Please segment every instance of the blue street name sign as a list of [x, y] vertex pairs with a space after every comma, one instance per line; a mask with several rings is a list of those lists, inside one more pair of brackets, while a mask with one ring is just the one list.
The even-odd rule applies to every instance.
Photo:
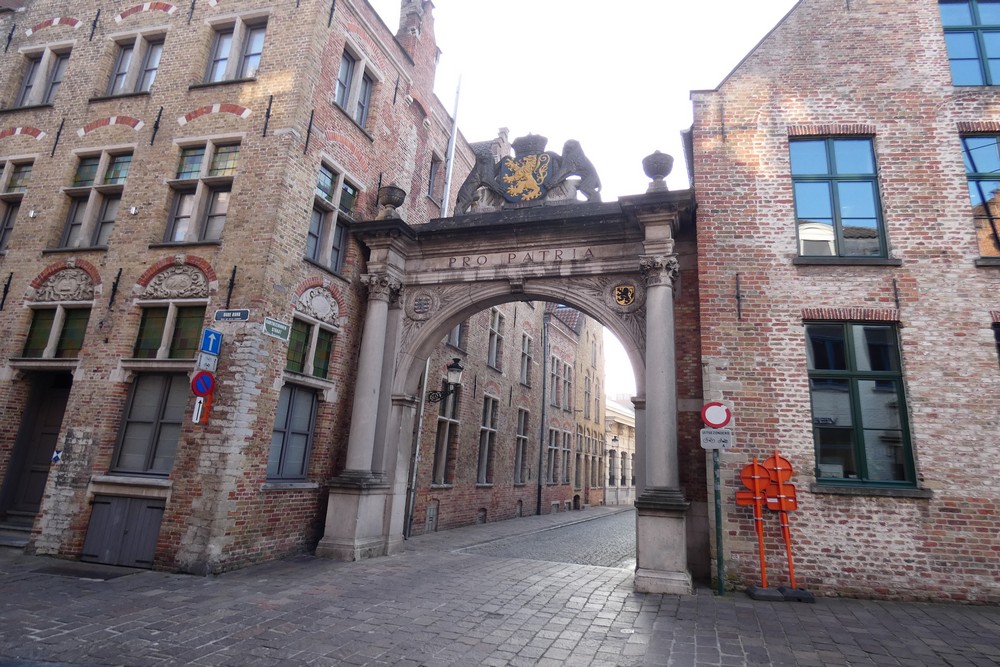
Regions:
[[221, 309], [216, 311], [214, 317], [215, 321], [249, 321], [250, 309]]
[[223, 333], [209, 328], [206, 328], [203, 332], [200, 349], [200, 351], [209, 354], [218, 356], [221, 348], [221, 344]]

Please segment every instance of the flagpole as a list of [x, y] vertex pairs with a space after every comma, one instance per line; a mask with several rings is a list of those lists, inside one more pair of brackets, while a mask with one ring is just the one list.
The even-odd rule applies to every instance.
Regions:
[[460, 74], [456, 90], [451, 132], [448, 145], [446, 159], [446, 168], [443, 199], [441, 213], [441, 218], [448, 217], [451, 183], [452, 179], [455, 147], [457, 140], [457, 122], [461, 84], [461, 76]]

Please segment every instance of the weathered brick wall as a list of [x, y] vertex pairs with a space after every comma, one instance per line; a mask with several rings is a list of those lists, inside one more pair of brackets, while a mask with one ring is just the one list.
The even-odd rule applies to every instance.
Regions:
[[[799, 585], [821, 594], [997, 602], [1000, 598], [997, 479], [1000, 463], [995, 446], [1000, 383], [990, 312], [996, 309], [997, 267], [974, 265], [979, 253], [967, 193], [960, 138], [961, 128], [998, 121], [995, 87], [953, 88], [936, 2], [804, 0], [718, 88], [694, 93], [694, 174], [698, 203], [701, 341], [706, 399], [722, 399], [734, 408], [738, 448], [724, 454], [725, 544], [731, 584], [759, 583], [751, 509], [733, 504], [740, 469], [755, 455], [767, 458], [777, 446], [794, 463], [799, 509], [790, 519]], [[932, 498], [814, 493], [814, 452], [802, 316], [805, 308], [869, 309], [898, 322], [909, 422], [919, 487], [932, 492]], [[900, 260], [900, 266], [795, 265], [796, 235], [788, 152], [789, 135], [873, 135], [889, 256]], [[788, 583], [776, 516], [766, 517], [771, 585]], [[742, 319], [737, 317], [736, 275], [740, 274]]]

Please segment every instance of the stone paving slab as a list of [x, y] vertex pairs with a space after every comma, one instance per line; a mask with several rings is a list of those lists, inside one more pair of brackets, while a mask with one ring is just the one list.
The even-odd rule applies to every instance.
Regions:
[[583, 531], [606, 534], [599, 522], [621, 520], [616, 508], [592, 508], [582, 511], [527, 518], [414, 537], [400, 555], [354, 563], [338, 563], [305, 556], [208, 577], [135, 570], [109, 579], [45, 573], [45, 569], [70, 563], [0, 549], [0, 665], [183, 665], [235, 667], [321, 665], [569, 665], [590, 667], [632, 665], [1000, 665], [1000, 607], [821, 599], [814, 604], [759, 602], [737, 593], [719, 597], [706, 588], [689, 597], [633, 593], [630, 569], [495, 555], [503, 544], [552, 542], [553, 531], [573, 524]]

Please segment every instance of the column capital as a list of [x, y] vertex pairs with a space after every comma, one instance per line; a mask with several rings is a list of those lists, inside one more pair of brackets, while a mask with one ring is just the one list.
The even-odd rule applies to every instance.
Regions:
[[369, 299], [390, 302], [397, 298], [402, 293], [403, 287], [401, 282], [397, 279], [385, 273], [378, 274], [362, 274], [359, 281], [364, 285], [368, 287]]
[[676, 283], [680, 273], [679, 261], [675, 255], [648, 255], [640, 257], [640, 270], [645, 278], [647, 286], [665, 285], [673, 287]]

